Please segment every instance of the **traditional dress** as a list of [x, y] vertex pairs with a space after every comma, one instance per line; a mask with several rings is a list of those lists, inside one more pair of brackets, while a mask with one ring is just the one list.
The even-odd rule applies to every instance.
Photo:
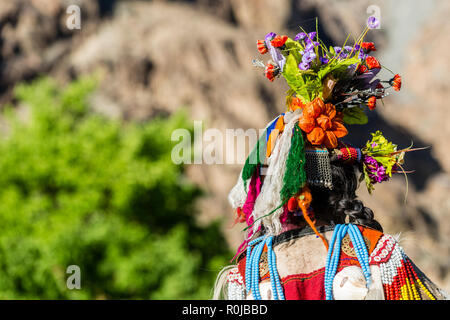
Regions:
[[[389, 87], [399, 92], [402, 78], [397, 74], [387, 81], [375, 78], [382, 67], [377, 59], [368, 54], [376, 50], [375, 44], [363, 41], [368, 27], [352, 46], [326, 48], [314, 32], [297, 34], [295, 38], [268, 33], [264, 39], [257, 42], [258, 51], [262, 54], [270, 54], [271, 60], [266, 64], [254, 59], [254, 65], [263, 67], [265, 76], [271, 81], [283, 76], [290, 88], [286, 99], [287, 110], [270, 121], [248, 158], [229, 196], [229, 202], [237, 212], [236, 222], [246, 223], [246, 236], [235, 257], [237, 264], [227, 268], [218, 278], [216, 294], [224, 286], [228, 299], [384, 299], [389, 300], [412, 299], [443, 299], [448, 296], [429, 280], [410, 260], [394, 237], [356, 223], [355, 213], [348, 216], [349, 223], [334, 223], [345, 220], [342, 212], [330, 212], [333, 219], [326, 218], [320, 227], [317, 222], [312, 204], [314, 190], [323, 190], [314, 194], [329, 194], [336, 191], [331, 167], [359, 169], [370, 194], [376, 184], [389, 180], [393, 173], [403, 172], [404, 155], [412, 148], [401, 149], [386, 139], [380, 131], [371, 134], [372, 138], [363, 147], [354, 147], [341, 139], [348, 134], [348, 126], [368, 123], [365, 109], [372, 111], [376, 108], [376, 100], [384, 98]], [[353, 202], [355, 190], [345, 191], [338, 189], [342, 193], [347, 192], [345, 201]], [[289, 225], [293, 220], [303, 224]], [[377, 21], [372, 19], [369, 25], [376, 25]], [[366, 217], [365, 212], [356, 212]]]

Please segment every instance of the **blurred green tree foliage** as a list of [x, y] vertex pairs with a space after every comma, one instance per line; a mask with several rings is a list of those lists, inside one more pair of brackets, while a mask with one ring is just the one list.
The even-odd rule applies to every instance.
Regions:
[[[110, 119], [90, 111], [88, 96], [95, 89], [96, 81], [91, 77], [76, 80], [64, 88], [59, 88], [53, 80], [46, 78], [16, 87], [15, 94], [20, 108], [5, 108], [0, 124], [1, 134], [0, 145], [0, 299], [95, 299], [109, 298], [156, 299], [208, 299], [218, 268], [226, 262], [229, 252], [217, 222], [205, 226], [197, 224], [195, 217], [195, 200], [202, 192], [183, 176], [183, 167], [174, 165], [171, 159], [171, 134], [174, 129], [187, 126], [185, 114], [178, 113], [166, 119], [159, 118], [140, 124]], [[68, 290], [66, 269], [71, 264], [81, 268], [81, 290]]]

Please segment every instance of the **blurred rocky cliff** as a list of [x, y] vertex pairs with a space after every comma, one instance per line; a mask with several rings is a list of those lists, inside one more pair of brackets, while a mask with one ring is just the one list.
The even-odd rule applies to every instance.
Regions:
[[[449, 112], [446, 104], [449, 100], [449, 46], [448, 42], [450, 5], [449, 1], [399, 1], [251, 0], [129, 1], [87, 0], [0, 0], [0, 103], [11, 102], [11, 91], [15, 84], [49, 73], [64, 83], [80, 75], [98, 71], [103, 79], [99, 90], [93, 98], [96, 111], [117, 117], [145, 120], [158, 115], [166, 115], [183, 106], [188, 109], [192, 120], [203, 120], [205, 128], [232, 129], [260, 128], [284, 109], [284, 93], [287, 88], [282, 80], [270, 83], [250, 64], [253, 58], [258, 57], [255, 42], [270, 31], [295, 35], [300, 25], [309, 31], [315, 29], [315, 17], [319, 17], [319, 34], [327, 44], [342, 45], [348, 33], [356, 37], [363, 28], [368, 16], [379, 10], [381, 28], [370, 33], [368, 39], [376, 42], [381, 63], [403, 76], [403, 91], [385, 99], [385, 104], [370, 114], [371, 125], [352, 129], [351, 142], [363, 144], [375, 128], [380, 128], [388, 138], [407, 148], [413, 141], [415, 147], [432, 146], [428, 150], [407, 154], [407, 169], [417, 170], [408, 176], [409, 188], [407, 202], [403, 202], [406, 187], [403, 176], [396, 177], [390, 182], [378, 186], [370, 198], [364, 188], [360, 188], [361, 199], [371, 208], [388, 233], [402, 232], [406, 251], [431, 279], [450, 292], [450, 159], [445, 156], [450, 144]], [[207, 194], [201, 205], [204, 220], [226, 216], [226, 224], [230, 226], [234, 217], [225, 197], [237, 178], [241, 164], [189, 165], [188, 174], [206, 190]], [[71, 3], [81, 7], [81, 29], [69, 30], [66, 25], [68, 14], [66, 10]], [[240, 226], [231, 229], [225, 227], [230, 243], [235, 248], [241, 240]]]

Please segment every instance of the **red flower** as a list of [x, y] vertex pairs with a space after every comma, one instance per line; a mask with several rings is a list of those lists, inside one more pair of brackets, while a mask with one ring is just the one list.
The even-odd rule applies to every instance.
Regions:
[[284, 45], [288, 38], [286, 35], [282, 36], [277, 35], [272, 41], [271, 39], [271, 44], [275, 47], [282, 47]]
[[376, 58], [371, 56], [369, 56], [366, 58], [366, 62], [369, 69], [380, 68], [382, 67]]
[[362, 74], [366, 72], [368, 70], [366, 66], [361, 64], [357, 69], [357, 73]]
[[372, 51], [376, 51], [376, 50], [375, 46], [373, 42], [364, 42], [362, 43], [361, 43], [360, 47], [364, 50], [364, 54], [365, 52], [366, 54]]
[[257, 40], [257, 45], [258, 51], [262, 54], [264, 54], [268, 52], [268, 50], [266, 44], [264, 40]]
[[279, 68], [270, 63], [268, 63], [265, 68], [265, 72], [264, 73], [267, 78], [271, 81], [274, 81], [275, 77], [279, 74]]
[[400, 91], [402, 83], [402, 80], [400, 75], [396, 74], [393, 79], [390, 80], [390, 83], [394, 89], [394, 90], [399, 91]]
[[375, 96], [371, 96], [368, 100], [367, 106], [368, 106], [370, 110], [374, 110], [376, 107], [376, 98]]

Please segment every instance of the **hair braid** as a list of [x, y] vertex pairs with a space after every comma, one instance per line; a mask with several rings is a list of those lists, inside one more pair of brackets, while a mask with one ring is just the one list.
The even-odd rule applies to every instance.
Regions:
[[332, 220], [338, 223], [344, 223], [347, 216], [350, 222], [359, 224], [373, 228], [380, 231], [383, 231], [379, 222], [375, 220], [373, 211], [369, 208], [364, 206], [363, 202], [358, 199], [355, 192], [358, 186], [358, 180], [357, 175], [358, 165], [347, 164], [340, 162], [332, 162], [331, 167], [333, 186], [333, 190], [326, 190], [322, 188], [311, 188], [313, 201], [312, 206], [317, 217], [323, 220], [328, 221]]

